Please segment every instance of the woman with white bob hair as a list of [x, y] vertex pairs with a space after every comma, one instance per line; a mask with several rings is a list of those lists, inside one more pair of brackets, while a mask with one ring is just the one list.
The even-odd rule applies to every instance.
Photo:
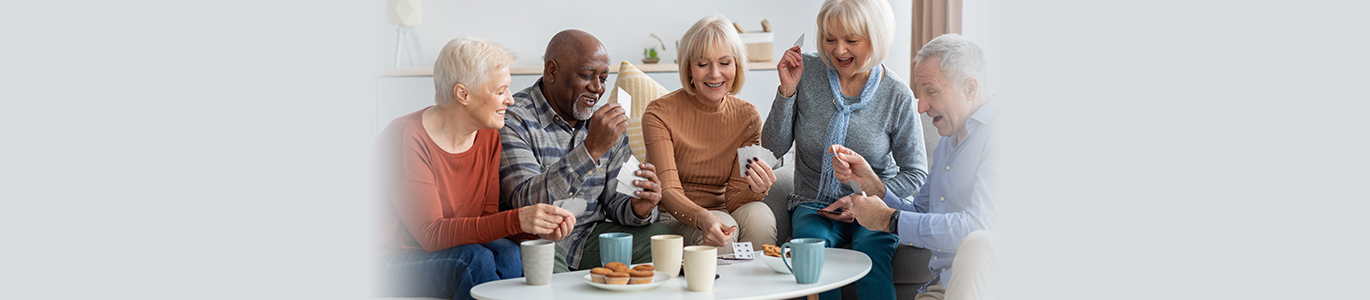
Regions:
[[755, 106], [735, 96], [741, 89], [746, 76], [747, 61], [745, 48], [730, 21], [720, 15], [701, 19], [686, 31], [680, 42], [678, 58], [682, 88], [652, 101], [645, 109], [642, 125], [648, 161], [655, 165], [663, 188], [660, 205], [668, 214], [662, 214], [662, 222], [686, 239], [686, 243], [725, 247], [729, 241], [752, 242], [753, 247], [775, 243], [776, 228], [774, 215], [766, 204], [761, 202], [776, 178], [769, 165], [759, 159], [747, 158], [746, 168], [739, 167], [738, 148], [760, 144], [761, 120]]
[[[860, 299], [895, 299], [891, 261], [898, 245], [898, 237], [892, 233], [869, 230], [853, 223], [854, 216], [836, 201], [857, 192], [834, 177], [832, 145], [842, 145], [865, 157], [884, 185], [861, 185], [862, 191], [868, 195], [884, 195], [887, 189], [898, 197], [906, 198], [918, 192], [927, 177], [927, 164], [920, 120], [912, 92], [906, 82], [881, 65], [894, 40], [895, 20], [889, 4], [883, 0], [828, 0], [823, 3], [817, 15], [817, 53], [801, 53], [798, 46], [787, 49], [777, 65], [780, 85], [764, 128], [763, 146], [779, 156], [787, 153], [793, 145], [796, 156], [794, 189], [788, 199], [794, 238], [823, 238], [828, 248], [850, 244], [852, 249], [866, 254], [873, 260], [870, 272], [855, 283]], [[821, 299], [839, 299], [841, 290], [834, 290], [821, 294]]]
[[500, 187], [498, 180], [501, 149], [499, 129], [504, 125], [504, 110], [514, 102], [509, 89], [511, 78], [508, 67], [515, 59], [505, 48], [493, 43], [469, 37], [453, 39], [442, 49], [434, 67], [435, 105], [397, 118], [384, 129], [376, 142], [385, 195], [378, 220], [380, 237], [375, 249], [382, 297], [431, 297], [471, 299], [470, 289], [480, 283], [523, 276], [519, 247], [511, 238], [525, 237], [525, 233], [555, 240], [570, 232], [575, 217], [564, 209], [544, 204], [498, 212]]

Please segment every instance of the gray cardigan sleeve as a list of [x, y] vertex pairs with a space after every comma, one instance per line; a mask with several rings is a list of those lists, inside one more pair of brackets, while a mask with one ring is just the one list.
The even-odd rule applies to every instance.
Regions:
[[797, 88], [795, 94], [788, 98], [782, 96], [777, 87], [776, 95], [767, 118], [763, 126], [763, 130], [761, 136], [761, 143], [763, 147], [773, 152], [776, 157], [782, 157], [790, 150], [794, 140], [793, 129], [795, 117], [795, 99], [799, 93]]
[[918, 192], [926, 181], [928, 173], [928, 166], [926, 150], [924, 144], [922, 124], [916, 109], [918, 100], [913, 99], [911, 91], [904, 87], [902, 91], [892, 93], [898, 97], [907, 97], [906, 101], [898, 101], [902, 107], [895, 108], [894, 120], [889, 121], [890, 151], [900, 171], [894, 176], [883, 181], [888, 189], [892, 190], [897, 197], [906, 198]]

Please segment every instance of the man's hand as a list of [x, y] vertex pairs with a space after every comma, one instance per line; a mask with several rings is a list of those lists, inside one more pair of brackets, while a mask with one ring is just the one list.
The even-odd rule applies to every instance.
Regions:
[[726, 226], [712, 212], [705, 210], [699, 216], [696, 223], [704, 234], [703, 245], [718, 247], [725, 247], [726, 243], [730, 241], [733, 234], [737, 230], [736, 226]]
[[887, 207], [880, 198], [857, 195], [853, 195], [845, 198], [849, 198], [852, 205], [849, 210], [853, 212], [858, 223], [869, 230], [886, 232], [890, 232], [889, 225], [891, 215], [897, 210]]
[[779, 91], [783, 97], [792, 97], [795, 93], [799, 81], [802, 76], [803, 70], [802, 56], [800, 53], [800, 47], [796, 46], [786, 50], [783, 55], [777, 66], [778, 73], [780, 81]]
[[655, 172], [655, 166], [649, 163], [643, 163], [635, 175], [649, 179], [647, 180], [634, 180], [634, 185], [643, 188], [643, 191], [638, 191], [631, 200], [632, 206], [634, 213], [639, 218], [646, 218], [650, 215], [652, 211], [657, 209], [657, 205], [661, 199], [661, 187], [660, 182]]
[[609, 103], [596, 110], [588, 122], [590, 122], [585, 142], [585, 146], [594, 161], [598, 163], [600, 158], [610, 149], [614, 147], [628, 127], [628, 118], [623, 108], [618, 103]]
[[[856, 219], [851, 209], [851, 203], [850, 196], [839, 199], [832, 204], [822, 210], [818, 210], [819, 214], [827, 218], [843, 222], [850, 223]], [[839, 213], [832, 213], [839, 208], [843, 210]]]
[[852, 150], [841, 145], [835, 145], [829, 146], [828, 153], [834, 153], [833, 165], [834, 175], [838, 180], [844, 184], [851, 180], [856, 180], [866, 194], [882, 198], [885, 193], [885, 186], [878, 176], [874, 173], [868, 162], [859, 154]]
[[575, 216], [568, 211], [559, 207], [541, 203], [530, 206], [526, 206], [519, 209], [519, 218], [521, 230], [527, 233], [531, 233], [550, 240], [558, 240], [569, 234], [575, 223]]

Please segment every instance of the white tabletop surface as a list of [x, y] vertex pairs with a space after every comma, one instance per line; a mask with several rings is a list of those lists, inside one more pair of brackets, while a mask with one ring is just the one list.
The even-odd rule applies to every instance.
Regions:
[[545, 299], [589, 299], [602, 300], [625, 299], [637, 300], [650, 299], [783, 299], [814, 294], [842, 287], [866, 275], [871, 268], [871, 261], [865, 254], [848, 249], [826, 248], [823, 272], [817, 283], [801, 285], [795, 282], [793, 275], [778, 273], [772, 270], [759, 260], [740, 262], [729, 265], [720, 265], [717, 269], [719, 276], [711, 292], [695, 292], [687, 290], [684, 277], [676, 277], [654, 289], [632, 292], [618, 292], [599, 289], [585, 283], [583, 278], [588, 270], [554, 274], [550, 285], [540, 286], [528, 286], [523, 277], [483, 283], [473, 288], [471, 292], [473, 298], [487, 300]]

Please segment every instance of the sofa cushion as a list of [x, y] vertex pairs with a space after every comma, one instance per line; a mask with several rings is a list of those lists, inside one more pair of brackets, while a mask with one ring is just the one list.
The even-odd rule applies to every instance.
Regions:
[[608, 91], [610, 95], [608, 102], [612, 103], [617, 102], [617, 90], [621, 88], [632, 97], [631, 107], [623, 108], [628, 112], [629, 122], [629, 128], [624, 132], [629, 136], [629, 141], [633, 154], [639, 161], [646, 162], [645, 144], [641, 124], [641, 117], [648, 103], [670, 92], [628, 61], [622, 61], [614, 87]]

